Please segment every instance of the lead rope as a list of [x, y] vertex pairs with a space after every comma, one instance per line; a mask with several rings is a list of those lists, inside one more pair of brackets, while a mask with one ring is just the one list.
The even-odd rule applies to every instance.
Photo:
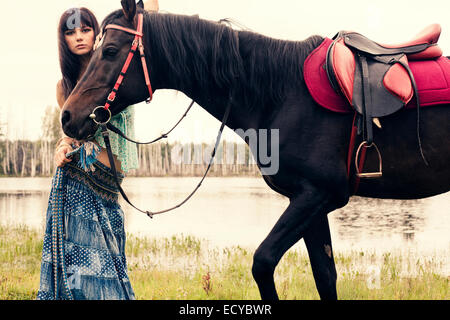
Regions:
[[190, 110], [194, 104], [194, 100], [192, 100], [189, 106], [185, 112], [176, 124], [168, 131], [157, 138], [154, 139], [148, 142], [139, 142], [132, 139], [128, 137], [120, 130], [109, 122], [106, 125], [107, 128], [130, 142], [137, 144], [151, 144], [156, 142], [162, 139], [168, 138], [168, 136], [182, 121], [187, 115]]
[[215, 157], [218, 146], [220, 142], [223, 131], [229, 116], [231, 109], [232, 103], [231, 92], [229, 97], [228, 102], [222, 121], [216, 140], [215, 146], [211, 154], [211, 157], [207, 168], [199, 183], [195, 188], [183, 201], [176, 205], [170, 208], [164, 210], [153, 212], [149, 210], [143, 210], [138, 208], [132, 204], [123, 190], [118, 180], [116, 167], [112, 152], [111, 147], [108, 128], [106, 123], [100, 124], [101, 129], [105, 144], [111, 169], [113, 172], [114, 180], [122, 196], [128, 204], [129, 204], [134, 208], [139, 211], [146, 214], [148, 217], [153, 218], [154, 215], [156, 215], [171, 211], [181, 206], [189, 200], [196, 192], [200, 187], [207, 175], [211, 167]]

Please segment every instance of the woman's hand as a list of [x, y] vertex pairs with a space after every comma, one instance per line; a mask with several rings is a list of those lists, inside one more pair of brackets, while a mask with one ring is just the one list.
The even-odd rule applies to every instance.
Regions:
[[72, 161], [72, 159], [68, 158], [66, 158], [66, 154], [74, 150], [68, 142], [70, 138], [62, 138], [64, 139], [60, 139], [55, 152], [54, 159], [55, 165], [58, 167], [62, 167], [67, 163]]

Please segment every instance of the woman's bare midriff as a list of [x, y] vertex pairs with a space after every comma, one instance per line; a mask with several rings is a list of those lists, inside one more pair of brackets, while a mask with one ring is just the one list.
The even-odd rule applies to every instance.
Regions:
[[[110, 164], [108, 157], [107, 152], [105, 148], [101, 148], [101, 150], [96, 159], [104, 165], [110, 168], [111, 167]], [[122, 173], [120, 161], [118, 161], [116, 155], [113, 155], [115, 163], [116, 170], [121, 173]]]

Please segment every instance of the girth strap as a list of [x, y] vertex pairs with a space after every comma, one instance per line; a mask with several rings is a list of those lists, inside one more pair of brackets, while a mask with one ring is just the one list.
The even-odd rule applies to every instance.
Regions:
[[363, 90], [363, 96], [365, 108], [363, 108], [363, 114], [365, 131], [364, 129], [362, 133], [367, 135], [365, 138], [368, 144], [372, 144], [373, 140], [372, 119], [368, 114], [371, 114], [372, 100], [369, 79], [369, 70], [366, 57], [361, 55], [359, 58], [360, 59], [362, 76]]

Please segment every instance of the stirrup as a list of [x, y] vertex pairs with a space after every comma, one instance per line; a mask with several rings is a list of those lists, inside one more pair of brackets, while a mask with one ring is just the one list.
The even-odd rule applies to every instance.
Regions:
[[[367, 142], [368, 141], [363, 141], [359, 146], [356, 153], [355, 160], [356, 176], [360, 178], [380, 178], [382, 175], [382, 158], [379, 150], [375, 143], [372, 142], [369, 146]], [[376, 172], [359, 173], [359, 167], [358, 163], [359, 158], [359, 154], [363, 145], [365, 148], [369, 148], [374, 147], [378, 155], [379, 161], [379, 170]]]

